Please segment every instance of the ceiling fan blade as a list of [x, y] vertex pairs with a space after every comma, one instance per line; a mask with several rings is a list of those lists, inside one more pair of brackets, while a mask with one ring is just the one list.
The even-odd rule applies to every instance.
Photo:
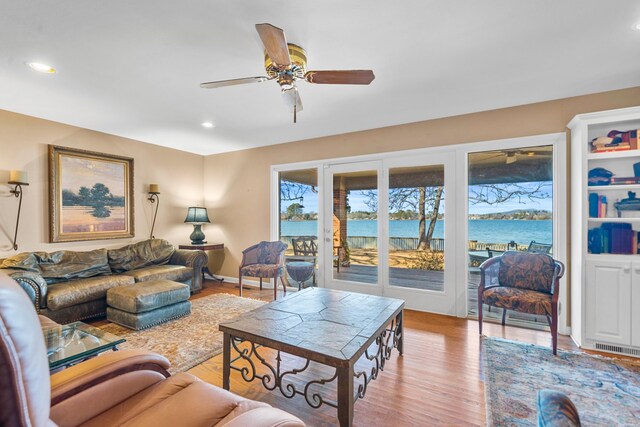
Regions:
[[254, 25], [261, 39], [267, 53], [274, 63], [280, 66], [287, 66], [291, 65], [291, 61], [287, 43], [284, 32], [283, 30], [268, 23]]
[[303, 110], [301, 99], [298, 91], [296, 87], [290, 89], [282, 90], [283, 99], [288, 108], [290, 112], [294, 112], [294, 105], [296, 111], [299, 112]]
[[250, 83], [262, 82], [270, 79], [265, 76], [260, 76], [258, 77], [253, 77], [234, 79], [217, 81], [211, 82], [201, 83], [199, 87], [207, 89], [229, 86], [245, 84]]
[[305, 74], [305, 78], [309, 83], [326, 84], [353, 84], [368, 85], [376, 78], [372, 70], [327, 70], [325, 71], [309, 71]]

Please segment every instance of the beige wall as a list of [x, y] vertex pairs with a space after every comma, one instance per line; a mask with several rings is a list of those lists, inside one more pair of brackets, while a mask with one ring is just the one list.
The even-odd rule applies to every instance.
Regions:
[[[0, 110], [0, 258], [15, 254], [11, 249], [18, 204], [18, 200], [9, 193], [10, 187], [5, 184], [9, 179], [9, 170], [15, 169], [28, 171], [30, 185], [25, 187], [18, 239], [19, 251], [72, 249], [87, 250], [98, 247], [116, 247], [148, 238], [153, 217], [153, 205], [146, 200], [149, 183], [158, 183], [161, 188], [161, 201], [154, 235], [159, 238], [164, 238], [176, 244], [188, 241], [193, 226], [183, 223], [187, 207], [202, 204], [204, 157], [102, 133]], [[48, 191], [47, 156], [48, 144], [57, 145], [126, 156], [134, 158], [135, 228], [135, 238], [82, 242], [48, 243]]]
[[[204, 200], [213, 223], [203, 227], [208, 241], [225, 243], [225, 253], [210, 253], [210, 268], [227, 276], [236, 276], [242, 250], [260, 240], [269, 238], [269, 190], [271, 165], [480, 141], [561, 132], [574, 114], [640, 105], [640, 87], [577, 97], [384, 128], [204, 157], [97, 132], [0, 110], [0, 258], [13, 254], [10, 244], [14, 229], [17, 200], [9, 194], [8, 175], [11, 169], [27, 170], [31, 184], [25, 192], [19, 237], [19, 251], [39, 250], [88, 249], [99, 247], [115, 247], [146, 238], [150, 230], [153, 206], [146, 201], [147, 184], [155, 183], [161, 184], [162, 198], [155, 235], [169, 240], [176, 244], [187, 241], [192, 227], [183, 223], [186, 207], [199, 204]], [[48, 143], [134, 157], [135, 162], [136, 237], [132, 239], [48, 244], [47, 148]]]
[[[204, 199], [215, 224], [209, 228], [208, 239], [226, 243], [225, 258], [220, 274], [237, 277], [237, 270], [243, 249], [258, 241], [269, 238], [269, 204], [270, 166], [278, 164], [403, 150], [552, 133], [565, 131], [566, 125], [573, 116], [580, 113], [635, 106], [640, 104], [640, 87], [629, 89], [564, 99], [427, 121], [359, 132], [209, 156], [205, 160], [205, 188]], [[436, 102], [427, 98], [424, 102]], [[304, 126], [303, 120], [296, 126]]]

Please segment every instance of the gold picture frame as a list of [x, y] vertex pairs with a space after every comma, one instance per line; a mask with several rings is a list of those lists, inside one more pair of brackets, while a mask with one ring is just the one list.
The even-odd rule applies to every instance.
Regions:
[[49, 163], [49, 209], [50, 243], [125, 238], [134, 237], [134, 199], [133, 195], [134, 167], [134, 159], [126, 157], [52, 145], [49, 145], [48, 155]]

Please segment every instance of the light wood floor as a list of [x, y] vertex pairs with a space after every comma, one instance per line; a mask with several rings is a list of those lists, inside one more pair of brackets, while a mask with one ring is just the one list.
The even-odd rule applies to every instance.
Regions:
[[[485, 402], [478, 325], [476, 321], [414, 311], [405, 310], [405, 354], [401, 357], [395, 351], [377, 380], [370, 382], [365, 398], [355, 402], [354, 426], [420, 426], [443, 425], [485, 425]], [[231, 391], [248, 398], [263, 401], [298, 416], [310, 426], [337, 426], [336, 410], [330, 407], [311, 409], [300, 395], [288, 400], [277, 391], [267, 392], [258, 381], [245, 383], [238, 372], [231, 371]], [[548, 346], [552, 343], [548, 332], [485, 323], [484, 330], [486, 335]], [[222, 354], [195, 367], [188, 371], [204, 380], [218, 386], [222, 386]], [[215, 293], [238, 293], [233, 284], [219, 284], [207, 280], [204, 290], [193, 298], [198, 298]], [[273, 289], [244, 291], [244, 296], [271, 301], [273, 297]], [[559, 348], [576, 350], [574, 343], [567, 336], [559, 336]], [[284, 358], [283, 366], [300, 367], [294, 361]], [[316, 368], [316, 372], [311, 371], [308, 375], [321, 374], [322, 368]], [[274, 357], [275, 352], [269, 354], [266, 350], [264, 354]], [[278, 299], [282, 296], [280, 288]]]

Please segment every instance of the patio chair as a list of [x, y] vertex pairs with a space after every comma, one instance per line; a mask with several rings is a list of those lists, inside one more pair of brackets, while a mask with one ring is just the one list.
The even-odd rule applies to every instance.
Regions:
[[[287, 258], [286, 262], [293, 261], [297, 261], [310, 262], [314, 264], [314, 266], [317, 264], [317, 255], [318, 249], [316, 236], [300, 236], [292, 239], [292, 245], [294, 253], [294, 256]], [[314, 268], [313, 275], [313, 284], [316, 284], [316, 273]]]
[[532, 240], [529, 245], [527, 252], [534, 253], [551, 254], [552, 244], [542, 243], [536, 242]]
[[280, 241], [275, 241], [271, 242], [263, 241], [248, 248], [243, 251], [243, 257], [239, 269], [239, 295], [242, 296], [243, 287], [242, 286], [242, 280], [243, 276], [256, 277], [260, 278], [260, 290], [262, 290], [262, 284], [263, 278], [274, 278], [274, 300], [277, 299], [277, 280], [279, 277], [286, 295], [286, 286], [283, 278], [284, 274], [284, 253], [288, 245]]
[[482, 335], [483, 309], [483, 304], [503, 309], [502, 323], [504, 327], [507, 310], [536, 315], [542, 315], [546, 317], [551, 329], [553, 352], [555, 356], [557, 349], [559, 280], [564, 275], [564, 265], [550, 256], [545, 254], [524, 252], [508, 251], [503, 254], [485, 261], [480, 267], [481, 273], [481, 279], [478, 291], [478, 311], [479, 331]]

